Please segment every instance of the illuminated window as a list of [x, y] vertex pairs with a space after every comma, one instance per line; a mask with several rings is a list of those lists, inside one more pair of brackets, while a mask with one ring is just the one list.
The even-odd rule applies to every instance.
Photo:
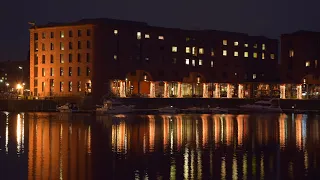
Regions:
[[62, 54], [60, 54], [60, 63], [64, 63], [64, 55]]
[[160, 40], [164, 40], [164, 36], [158, 36], [159, 41]]
[[64, 88], [63, 90], [64, 82], [60, 82], [60, 92], [63, 92]]
[[192, 47], [192, 54], [196, 56], [197, 54], [197, 48], [196, 47]]
[[223, 40], [223, 45], [227, 45], [227, 40]]
[[289, 53], [289, 57], [294, 57], [294, 50], [290, 50]]
[[199, 66], [203, 65], [203, 62], [200, 58], [199, 62]]
[[253, 74], [252, 78], [255, 79], [256, 79], [256, 74]]
[[266, 54], [262, 53], [262, 59], [265, 59], [265, 55]]
[[196, 62], [195, 64], [195, 60], [192, 60], [192, 66], [195, 66]]
[[64, 38], [64, 31], [60, 31], [60, 37], [63, 38]]
[[137, 32], [137, 39], [140, 40], [141, 38], [141, 32]]
[[60, 76], [63, 76], [64, 74], [64, 72], [63, 67], [60, 67]]
[[64, 50], [64, 43], [60, 42], [60, 50]]
[[265, 50], [266, 48], [265, 44], [262, 44], [262, 50]]
[[238, 52], [236, 50], [234, 53], [235, 58], [236, 57], [238, 57]]
[[253, 47], [256, 48], [259, 46], [256, 44], [255, 43]]
[[72, 81], [69, 81], [69, 92], [72, 92]]
[[186, 59], [185, 62], [186, 65], [189, 65], [189, 59]]
[[118, 30], [114, 30], [114, 35], [118, 35]]
[[42, 68], [42, 77], [45, 77], [45, 68]]
[[234, 42], [234, 46], [238, 46], [239, 44], [239, 42]]
[[315, 66], [316, 69], [318, 64], [317, 62], [319, 61], [315, 60], [314, 62]]
[[214, 67], [214, 61], [211, 61], [210, 63], [211, 67]]
[[117, 55], [115, 55], [113, 56], [114, 60], [117, 60]]
[[310, 61], [306, 61], [305, 66], [305, 67], [309, 67], [310, 65]]
[[246, 47], [248, 47], [248, 44], [246, 43], [243, 45]]
[[54, 68], [50, 68], [50, 76], [54, 76]]
[[72, 67], [69, 67], [69, 76], [72, 76]]
[[258, 56], [256, 52], [254, 52], [253, 55], [254, 58], [257, 58]]
[[204, 54], [204, 48], [199, 48], [199, 54]]
[[227, 56], [227, 50], [223, 50], [223, 56]]
[[150, 37], [150, 35], [149, 34], [145, 34], [145, 39], [149, 39]]
[[177, 52], [177, 47], [176, 46], [172, 46], [172, 52]]
[[186, 47], [186, 48], [185, 52], [188, 53], [190, 53], [190, 47]]
[[273, 59], [275, 59], [275, 55], [274, 54], [270, 54], [270, 58]]
[[46, 37], [46, 33], [44, 32], [42, 32], [42, 39], [45, 39]]
[[78, 92], [81, 92], [81, 81], [78, 81], [77, 88], [78, 86]]
[[214, 51], [212, 47], [211, 50], [211, 56], [214, 56]]
[[244, 52], [244, 57], [248, 58], [248, 52]]

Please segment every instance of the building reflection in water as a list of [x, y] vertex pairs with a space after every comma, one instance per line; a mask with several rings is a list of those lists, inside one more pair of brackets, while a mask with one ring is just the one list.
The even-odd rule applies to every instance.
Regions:
[[[293, 118], [284, 114], [279, 115], [257, 116], [241, 115], [155, 115], [140, 116], [148, 121], [137, 121], [136, 119], [134, 124], [127, 121], [112, 125], [112, 136], [117, 138], [117, 152], [147, 151], [144, 153], [163, 153], [163, 162], [167, 156], [170, 166], [168, 169], [168, 178], [181, 177], [195, 179], [207, 178], [211, 176], [219, 177], [224, 180], [231, 176], [234, 179], [250, 179], [250, 177], [263, 178], [278, 174], [282, 168], [288, 167], [289, 162], [280, 164], [280, 170], [276, 169], [278, 161], [284, 161], [281, 157], [289, 147], [288, 146], [292, 141], [296, 142], [296, 149], [301, 151], [301, 161], [306, 171], [310, 168], [309, 160], [310, 158], [305, 146], [309, 137], [314, 143], [319, 137], [318, 127], [319, 123], [316, 121], [306, 121], [307, 117], [303, 115], [297, 115]], [[144, 129], [137, 140], [143, 142], [128, 142], [131, 140], [124, 138], [135, 132], [139, 132], [135, 128]], [[266, 151], [261, 147], [277, 148], [269, 145], [279, 143], [281, 149], [280, 156], [276, 149]], [[125, 149], [127, 143], [130, 144], [142, 144], [141, 150], [135, 149]], [[153, 165], [149, 164], [145, 169], [139, 171], [141, 178], [144, 172], [149, 172], [150, 178], [151, 175], [147, 167]], [[294, 138], [289, 138], [289, 134], [295, 132]], [[157, 176], [166, 177], [157, 171]], [[286, 176], [282, 174], [283, 178], [289, 177], [290, 172]], [[309, 130], [307, 123], [312, 123]], [[288, 124], [294, 121], [294, 126]], [[112, 141], [112, 146], [115, 146], [114, 141]], [[126, 129], [132, 129], [132, 131], [124, 130]], [[217, 168], [221, 169], [217, 172]]]
[[91, 131], [90, 126], [85, 124], [80, 118], [73, 122], [72, 123], [65, 119], [56, 120], [54, 116], [42, 115], [40, 116], [30, 116], [29, 121], [29, 150], [28, 154], [29, 158], [28, 167], [28, 174], [29, 179], [91, 179]]
[[[295, 115], [217, 115], [156, 115], [106, 116], [102, 118], [91, 119], [89, 124], [85, 119], [90, 117], [59, 117], [48, 114], [11, 114], [0, 116], [0, 157], [9, 157], [11, 153], [16, 157], [22, 159], [26, 156], [28, 179], [92, 179], [92, 176], [114, 179], [182, 179], [216, 179], [287, 179], [291, 177], [302, 179], [311, 176], [319, 166], [320, 157], [318, 149], [320, 148], [319, 137], [319, 120], [317, 116]], [[23, 162], [17, 159], [16, 162]]]

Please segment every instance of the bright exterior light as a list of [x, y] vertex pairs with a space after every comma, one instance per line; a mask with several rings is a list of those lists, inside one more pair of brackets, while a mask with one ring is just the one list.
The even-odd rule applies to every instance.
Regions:
[[6, 86], [9, 86], [9, 83], [6, 83]]
[[22, 88], [21, 84], [17, 84], [17, 87], [16, 87], [18, 90]]
[[21, 84], [24, 86], [25, 86], [25, 83]]
[[1, 78], [0, 80], [1, 84], [3, 81]]
[[19, 69], [23, 69], [23, 67], [21, 66], [19, 66]]

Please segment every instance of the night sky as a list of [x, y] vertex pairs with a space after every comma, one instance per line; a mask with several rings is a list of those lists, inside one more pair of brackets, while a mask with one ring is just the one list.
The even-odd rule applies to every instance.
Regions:
[[0, 7], [0, 18], [1, 22], [0, 35], [0, 61], [11, 60], [26, 60], [29, 47], [29, 29], [28, 21], [34, 21], [38, 24], [44, 24], [48, 22], [60, 22], [75, 21], [85, 18], [96, 18], [101, 17], [148, 22], [151, 25], [170, 27], [175, 27], [189, 29], [213, 29], [230, 31], [247, 33], [251, 35], [263, 35], [273, 38], [279, 38], [280, 34], [293, 32], [299, 30], [307, 30], [320, 31], [320, 26], [319, 19], [320, 15], [319, 10], [320, 0], [314, 0], [239, 0], [160, 0], [156, 1], [148, 0], [114, 0], [112, 1], [104, 0], [11, 0], [2, 0]]

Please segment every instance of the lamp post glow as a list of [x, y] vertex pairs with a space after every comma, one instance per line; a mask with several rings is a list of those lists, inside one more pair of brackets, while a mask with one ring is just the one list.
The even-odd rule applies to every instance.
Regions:
[[22, 85], [21, 84], [17, 84], [16, 90], [17, 89], [18, 90], [22, 89]]

